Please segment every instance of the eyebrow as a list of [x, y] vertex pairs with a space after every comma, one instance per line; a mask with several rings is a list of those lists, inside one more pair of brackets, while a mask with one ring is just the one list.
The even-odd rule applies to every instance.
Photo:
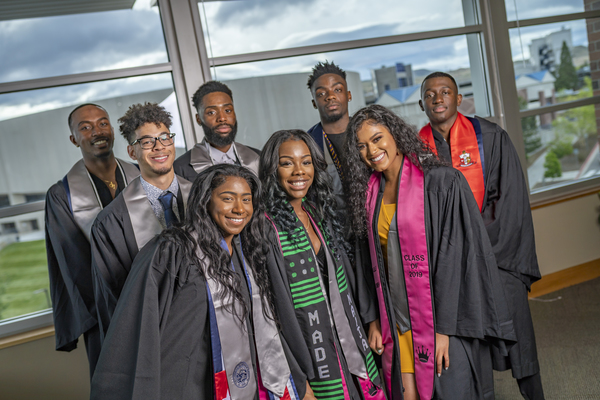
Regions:
[[162, 132], [157, 135], [158, 136], [145, 135], [137, 139], [139, 139], [139, 140], [147, 138], [153, 138], [153, 139], [166, 134], [167, 135], [171, 134], [169, 133], [171, 132]]
[[[86, 120], [82, 121], [81, 121], [77, 124], [78, 128], [81, 124], [89, 123], [87, 124], [91, 124], [93, 122]], [[110, 120], [106, 117], [101, 117], [103, 118], [100, 118], [96, 121], [100, 121], [105, 120], [109, 121]]]
[[[344, 86], [343, 85], [343, 82], [339, 81], [338, 81], [331, 86], [335, 86], [333, 87], [340, 85]], [[315, 91], [318, 91], [320, 89], [326, 89], [325, 86], [319, 86], [315, 88]]]
[[250, 196], [253, 194], [251, 193], [244, 193], [240, 194], [236, 192], [230, 191], [224, 191], [220, 193], [218, 195], [229, 194], [236, 196], [238, 195], [243, 196]]
[[[280, 156], [279, 159], [286, 158], [293, 159], [293, 157], [292, 156], [282, 155], [284, 156]], [[300, 157], [302, 158], [311, 157], [311, 154], [306, 154], [302, 156]]]
[[225, 107], [229, 106], [233, 107], [233, 103], [227, 103], [223, 104], [209, 105], [204, 108], [205, 110], [210, 108], [214, 108]]

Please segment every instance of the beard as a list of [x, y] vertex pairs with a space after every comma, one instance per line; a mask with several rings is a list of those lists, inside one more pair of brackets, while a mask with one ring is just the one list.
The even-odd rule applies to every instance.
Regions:
[[[215, 147], [222, 147], [227, 146], [233, 143], [235, 139], [237, 132], [237, 128], [238, 126], [237, 121], [234, 125], [226, 124], [222, 124], [218, 125], [213, 128], [209, 127], [203, 123], [201, 125], [203, 129], [205, 136], [207, 142]], [[223, 125], [228, 125], [232, 130], [225, 136], [222, 135], [216, 132], [216, 128]]]
[[331, 114], [322, 113], [321, 116], [322, 121], [326, 123], [333, 123], [338, 121], [344, 116], [345, 112], [341, 110]]

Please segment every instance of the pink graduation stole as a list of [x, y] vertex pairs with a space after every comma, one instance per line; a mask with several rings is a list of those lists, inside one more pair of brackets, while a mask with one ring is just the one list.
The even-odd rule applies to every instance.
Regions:
[[[435, 367], [435, 335], [427, 243], [425, 226], [424, 173], [405, 156], [399, 186], [397, 205], [397, 222], [412, 330], [415, 365], [415, 377], [418, 391], [421, 399], [431, 399], [433, 394]], [[388, 318], [381, 281], [380, 268], [377, 263], [377, 254], [373, 229], [373, 222], [381, 180], [381, 173], [375, 172], [370, 179], [367, 191], [366, 207], [369, 225], [368, 236], [375, 283], [379, 302], [384, 349], [382, 361], [386, 385], [391, 388], [392, 363], [394, 350], [393, 329]]]
[[[457, 118], [450, 131], [450, 145], [452, 162], [452, 166], [463, 174], [467, 180], [479, 207], [480, 212], [482, 209], [485, 191], [483, 164], [476, 132], [470, 120], [459, 112]], [[436, 148], [431, 125], [429, 123], [418, 132], [422, 140], [429, 145], [432, 150], [437, 154]]]

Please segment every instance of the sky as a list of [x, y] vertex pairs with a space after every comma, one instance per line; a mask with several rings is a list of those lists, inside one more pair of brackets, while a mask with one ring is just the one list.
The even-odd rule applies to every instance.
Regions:
[[[465, 26], [462, 4], [464, 0], [431, 0], [427, 1], [389, 0], [368, 1], [343, 0], [333, 3], [314, 0], [207, 1], [198, 3], [210, 55], [219, 56], [277, 49]], [[136, 5], [133, 9], [22, 20], [0, 21], [0, 83], [79, 73], [155, 64], [169, 61], [158, 8]], [[469, 67], [466, 36], [454, 37], [297, 57], [216, 68], [216, 79], [229, 79], [308, 71], [318, 61], [333, 60], [345, 69], [359, 72], [362, 79], [369, 79], [372, 69], [401, 62], [412, 65], [413, 69], [448, 70]], [[171, 74], [162, 74], [154, 76], [132, 78], [89, 84], [0, 95], [0, 120], [93, 100], [172, 87]], [[515, 1], [520, 18], [530, 18], [552, 14], [583, 11], [583, 0], [507, 0], [509, 20], [513, 14]], [[544, 26], [521, 30], [525, 55], [528, 58], [528, 40], [542, 36], [561, 26]], [[588, 45], [584, 23], [570, 22], [574, 44]], [[515, 60], [522, 58], [518, 37], [513, 34], [511, 41]]]

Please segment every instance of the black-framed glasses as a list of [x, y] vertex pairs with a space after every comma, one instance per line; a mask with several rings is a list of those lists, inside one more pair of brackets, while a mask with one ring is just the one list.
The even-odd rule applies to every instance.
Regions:
[[174, 143], [174, 139], [175, 133], [164, 133], [156, 137], [145, 137], [138, 139], [129, 144], [132, 146], [139, 143], [142, 149], [151, 149], [155, 147], [157, 139], [161, 144], [165, 146], [169, 146]]

